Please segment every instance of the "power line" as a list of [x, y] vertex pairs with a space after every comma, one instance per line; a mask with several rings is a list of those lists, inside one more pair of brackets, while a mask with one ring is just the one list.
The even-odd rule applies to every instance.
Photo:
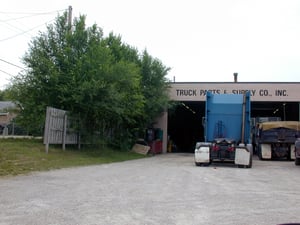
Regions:
[[4, 73], [10, 76], [15, 76], [11, 74], [0, 69], [0, 72]]
[[33, 17], [38, 15], [28, 15], [26, 16], [19, 17], [7, 19], [5, 20], [0, 20], [0, 22], [4, 22], [15, 21], [21, 19]]
[[22, 31], [22, 32], [6, 38], [0, 40], [0, 42], [8, 40], [13, 38], [27, 33], [39, 27], [43, 26], [48, 23], [54, 21], [54, 19], [51, 20], [45, 23], [41, 24], [26, 31]]
[[8, 12], [0, 11], [0, 14], [23, 14], [27, 15], [25, 14], [30, 15], [28, 14], [32, 15], [36, 15], [51, 14], [56, 13], [61, 11], [65, 11], [67, 9], [60, 9], [62, 10], [58, 10], [47, 12], [43, 12], [39, 13], [35, 12]]
[[[57, 13], [63, 11], [67, 10], [65, 9], [61, 10], [59, 10], [51, 12], [39, 13], [16, 13], [19, 14], [26, 14], [26, 16], [19, 17], [7, 19], [5, 20], [0, 20], [0, 22], [6, 22], [15, 20], [27, 18], [36, 16], [45, 15]], [[0, 12], [0, 13], [5, 14], [17, 14], [15, 13], [8, 13]]]
[[[14, 35], [10, 36], [6, 38], [1, 39], [0, 41], [5, 41], [21, 35], [28, 35], [29, 32], [45, 24], [53, 21], [54, 19], [51, 20], [42, 24], [27, 30], [21, 29], [11, 24], [7, 23], [9, 21], [14, 21], [22, 24], [23, 29], [25, 26], [17, 19], [22, 19], [35, 16], [40, 16], [47, 15], [60, 12], [60, 11], [64, 11], [67, 9], [61, 9], [63, 10], [59, 10], [48, 12], [37, 13], [21, 12], [6, 12], [0, 11], [0, 14], [26, 14], [26, 16], [24, 16], [17, 18], [9, 18], [5, 20], [0, 20], [0, 23], [3, 23], [13, 28], [16, 32], [17, 30], [22, 31]], [[6, 16], [9, 17], [11, 16]]]
[[[4, 62], [13, 66], [17, 67], [17, 68], [25, 70], [25, 69], [19, 66], [9, 62], [0, 58], [0, 61]], [[3, 71], [2, 70], [2, 72], [3, 72]]]
[[[6, 25], [8, 29], [9, 29], [15, 32], [22, 31], [20, 32], [25, 32], [25, 31], [19, 28], [18, 27], [11, 24], [6, 23], [3, 25]], [[12, 28], [14, 29], [11, 29]]]

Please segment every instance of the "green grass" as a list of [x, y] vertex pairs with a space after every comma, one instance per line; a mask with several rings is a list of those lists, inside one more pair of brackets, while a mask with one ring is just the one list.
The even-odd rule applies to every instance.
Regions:
[[146, 156], [127, 151], [118, 151], [106, 148], [102, 149], [98, 148], [84, 148], [79, 150], [74, 147], [70, 148], [69, 145], [65, 151], [61, 150], [61, 146], [54, 146], [50, 145], [48, 155], [45, 151], [45, 147], [42, 142], [42, 140], [28, 139], [0, 139], [0, 176], [26, 174], [35, 171], [44, 171], [63, 168], [80, 166], [93, 165], [123, 161], [141, 158]]

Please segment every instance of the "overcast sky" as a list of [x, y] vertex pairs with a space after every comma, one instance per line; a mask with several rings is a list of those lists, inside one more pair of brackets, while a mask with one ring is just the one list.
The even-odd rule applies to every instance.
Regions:
[[[52, 23], [58, 13], [61, 13], [71, 5], [73, 9], [73, 18], [83, 14], [87, 16], [88, 27], [94, 23], [103, 29], [105, 37], [111, 32], [122, 36], [122, 41], [136, 48], [141, 52], [145, 49], [154, 57], [160, 59], [165, 66], [172, 68], [167, 77], [172, 81], [174, 76], [177, 82], [222, 82], [233, 81], [233, 72], [239, 72], [238, 81], [253, 82], [265, 81], [270, 82], [300, 82], [300, 0], [294, 0], [155, 0], [109, 0], [87, 1], [57, 0], [46, 1], [28, 0], [24, 1], [10, 0], [1, 4], [0, 15], [0, 88], [5, 87], [11, 77], [19, 72], [22, 63], [20, 59], [28, 49], [28, 44], [33, 37], [37, 36], [39, 31], [45, 31], [46, 24]], [[36, 13], [50, 13], [41, 15]]]

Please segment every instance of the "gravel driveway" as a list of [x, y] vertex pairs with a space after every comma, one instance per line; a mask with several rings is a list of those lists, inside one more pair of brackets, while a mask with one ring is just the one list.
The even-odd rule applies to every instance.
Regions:
[[261, 161], [254, 159], [252, 169], [245, 169], [237, 168], [232, 164], [221, 164], [215, 163], [208, 167], [195, 167], [193, 159], [193, 154], [169, 153], [148, 158], [118, 163], [33, 173], [29, 175], [5, 178], [0, 178], [0, 225], [115, 225], [141, 225], [156, 224], [171, 225], [175, 224], [182, 225], [216, 225], [220, 224], [225, 225], [275, 225], [281, 223], [300, 222], [300, 167], [295, 166], [292, 161]]

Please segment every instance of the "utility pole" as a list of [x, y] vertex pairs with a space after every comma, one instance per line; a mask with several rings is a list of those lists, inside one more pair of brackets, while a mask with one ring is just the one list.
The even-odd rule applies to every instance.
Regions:
[[71, 32], [72, 26], [72, 6], [69, 6], [68, 11], [68, 25]]

